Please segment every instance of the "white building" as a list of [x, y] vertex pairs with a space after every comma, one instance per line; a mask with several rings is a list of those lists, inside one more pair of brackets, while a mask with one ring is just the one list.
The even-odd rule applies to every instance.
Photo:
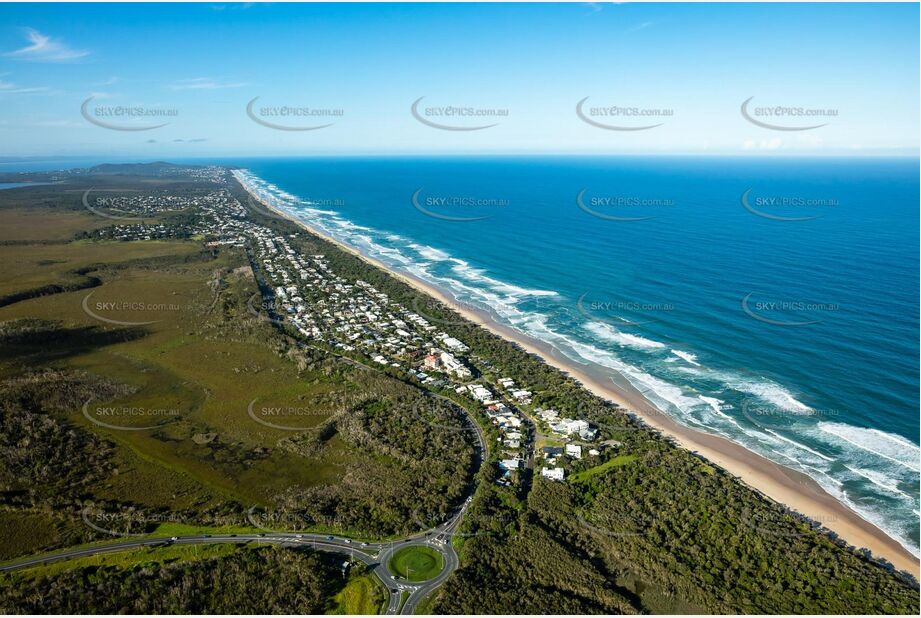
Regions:
[[553, 480], [560, 481], [564, 480], [564, 469], [560, 467], [556, 467], [554, 468], [542, 468], [541, 472], [541, 476]]
[[559, 416], [558, 412], [552, 409], [545, 410], [541, 410], [537, 413], [543, 420], [548, 422], [552, 422], [557, 420]]
[[465, 352], [469, 349], [467, 346], [457, 339], [452, 337], [445, 337], [442, 341], [443, 344], [450, 349], [459, 352]]
[[511, 392], [511, 396], [520, 402], [529, 403], [532, 392], [526, 390], [516, 390]]
[[469, 386], [469, 388], [474, 398], [475, 398], [483, 402], [493, 399], [492, 393], [481, 385], [474, 384]]
[[520, 468], [521, 460], [518, 458], [508, 459], [500, 460], [499, 463], [500, 468], [507, 471], [516, 470]]
[[570, 444], [566, 444], [565, 449], [566, 455], [575, 459], [582, 459], [582, 448], [580, 445]]

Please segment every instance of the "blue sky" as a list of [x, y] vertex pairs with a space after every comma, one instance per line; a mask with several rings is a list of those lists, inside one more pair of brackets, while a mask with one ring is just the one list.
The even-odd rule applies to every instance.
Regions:
[[[3, 4], [0, 12], [0, 156], [99, 155], [166, 157], [390, 153], [531, 153], [872, 155], [919, 153], [919, 13], [918, 4], [579, 4], [323, 5], [111, 5]], [[434, 116], [444, 106], [506, 111], [508, 115], [486, 119]], [[672, 112], [664, 117], [596, 115], [612, 107]], [[258, 96], [252, 116], [281, 126], [331, 126], [311, 131], [284, 131], [263, 126], [246, 113], [247, 104]], [[474, 131], [441, 130], [416, 119], [409, 109], [422, 96], [417, 112], [427, 120], [454, 127], [497, 125]], [[822, 111], [822, 117], [764, 116], [778, 106]], [[314, 117], [268, 115], [281, 106], [333, 111]], [[601, 129], [578, 117], [575, 104], [587, 97], [582, 115], [619, 128], [658, 127], [631, 131]], [[739, 107], [752, 96], [748, 116], [776, 127], [767, 129], [744, 118]], [[119, 108], [128, 106], [160, 117], [128, 118]], [[99, 123], [122, 128], [162, 127], [140, 131], [112, 130]], [[798, 131], [777, 130], [817, 125], [821, 128]], [[83, 115], [80, 106], [92, 96]]]

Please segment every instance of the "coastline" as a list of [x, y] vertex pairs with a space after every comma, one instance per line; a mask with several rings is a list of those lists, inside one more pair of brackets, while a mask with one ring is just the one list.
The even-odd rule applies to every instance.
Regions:
[[417, 290], [442, 302], [468, 320], [513, 343], [578, 381], [584, 388], [634, 414], [650, 426], [671, 438], [681, 447], [700, 456], [734, 476], [758, 493], [800, 514], [820, 523], [850, 545], [868, 549], [875, 556], [889, 561], [896, 569], [906, 571], [919, 578], [919, 560], [893, 538], [828, 493], [808, 476], [775, 463], [725, 438], [685, 427], [657, 408], [635, 389], [616, 384], [607, 377], [582, 368], [570, 360], [563, 360], [553, 347], [501, 324], [486, 312], [458, 306], [457, 301], [444, 291], [412, 275], [397, 271], [385, 264], [358, 251], [265, 202], [235, 177], [245, 192], [265, 209], [389, 274]]

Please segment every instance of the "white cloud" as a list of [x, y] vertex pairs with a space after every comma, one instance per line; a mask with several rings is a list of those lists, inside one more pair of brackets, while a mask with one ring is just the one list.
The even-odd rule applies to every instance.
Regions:
[[46, 87], [21, 87], [14, 83], [0, 79], [0, 95], [5, 94], [23, 94], [45, 92], [50, 90]]
[[636, 32], [645, 29], [655, 24], [651, 21], [646, 21], [639, 24], [628, 29], [627, 32]]
[[74, 49], [70, 47], [62, 41], [53, 39], [32, 28], [25, 28], [26, 37], [30, 44], [17, 50], [3, 54], [7, 57], [39, 62], [66, 62], [75, 60], [89, 55], [89, 51]]
[[201, 77], [195, 78], [180, 80], [168, 86], [174, 90], [211, 90], [242, 87], [249, 84], [239, 82], [235, 83], [229, 82], [223, 82], [210, 78]]

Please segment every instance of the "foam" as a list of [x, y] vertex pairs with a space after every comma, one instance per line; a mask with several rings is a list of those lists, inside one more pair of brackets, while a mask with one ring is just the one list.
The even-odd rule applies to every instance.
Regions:
[[895, 482], [884, 475], [873, 470], [868, 470], [845, 465], [846, 468], [855, 474], [864, 478], [882, 489], [894, 494], [910, 499], [911, 496], [900, 490]]
[[678, 350], [672, 349], [671, 353], [678, 357], [695, 366], [699, 367], [701, 366], [699, 362], [697, 362], [697, 357], [696, 355]]
[[796, 413], [804, 416], [814, 411], [810, 407], [797, 400], [789, 391], [782, 386], [768, 379], [762, 377], [760, 381], [754, 381], [741, 376], [722, 372], [714, 372], [714, 376], [733, 390], [750, 394], [785, 411]]
[[434, 262], [446, 261], [450, 259], [450, 255], [447, 253], [438, 249], [428, 246], [424, 246], [413, 243], [408, 246], [416, 251], [423, 257]]
[[603, 340], [615, 343], [619, 345], [639, 349], [653, 349], [664, 348], [666, 344], [636, 335], [622, 332], [614, 328], [607, 324], [599, 322], [591, 322], [585, 325], [585, 328]]
[[826, 461], [836, 461], [831, 457], [829, 457], [797, 441], [788, 438], [770, 429], [765, 428], [764, 431], [778, 439], [779, 439], [792, 445], [796, 448], [804, 450]]
[[816, 426], [820, 430], [863, 450], [902, 466], [914, 472], [920, 472], [917, 464], [919, 455], [919, 447], [906, 442], [879, 430], [856, 427], [842, 423], [821, 422]]

